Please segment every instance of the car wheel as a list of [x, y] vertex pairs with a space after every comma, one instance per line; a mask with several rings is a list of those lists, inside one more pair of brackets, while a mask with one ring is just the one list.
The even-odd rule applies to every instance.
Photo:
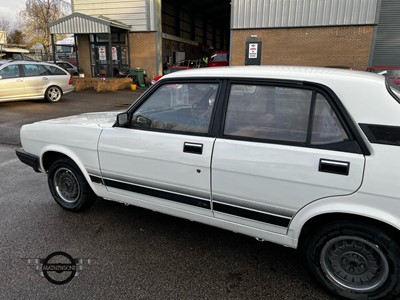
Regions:
[[96, 196], [78, 167], [72, 160], [64, 158], [56, 161], [52, 164], [48, 172], [48, 184], [52, 195], [56, 202], [63, 208], [70, 211], [82, 211], [90, 207], [96, 199]]
[[45, 99], [50, 102], [57, 102], [61, 99], [62, 95], [62, 89], [57, 86], [51, 86], [46, 90], [45, 95]]
[[381, 230], [371, 225], [347, 221], [348, 222], [332, 223], [327, 225], [310, 236], [303, 249], [307, 263], [314, 276], [327, 288], [332, 292], [349, 299], [387, 299], [400, 295], [400, 252], [399, 245], [391, 237]]

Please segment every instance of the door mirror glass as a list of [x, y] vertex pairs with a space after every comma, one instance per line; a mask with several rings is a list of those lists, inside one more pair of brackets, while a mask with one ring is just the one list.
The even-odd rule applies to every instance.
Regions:
[[117, 125], [120, 127], [125, 127], [128, 123], [129, 118], [128, 113], [124, 112], [125, 113], [121, 113], [117, 115]]

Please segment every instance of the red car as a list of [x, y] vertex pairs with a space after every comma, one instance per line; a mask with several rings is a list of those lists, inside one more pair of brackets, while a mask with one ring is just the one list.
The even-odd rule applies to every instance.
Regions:
[[216, 51], [212, 53], [208, 63], [208, 67], [212, 67], [227, 66], [229, 65], [229, 52], [227, 51]]
[[395, 84], [400, 86], [400, 67], [398, 66], [372, 66], [367, 69], [368, 72], [372, 72], [383, 75], [386, 77]]

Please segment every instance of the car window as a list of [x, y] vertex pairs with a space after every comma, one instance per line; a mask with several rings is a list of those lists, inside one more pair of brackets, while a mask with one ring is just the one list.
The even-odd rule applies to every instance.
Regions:
[[310, 108], [312, 97], [312, 91], [308, 90], [283, 87], [248, 85], [232, 85], [230, 93], [229, 101], [226, 118], [224, 134], [229, 135], [261, 139], [269, 139], [287, 141], [306, 142]]
[[1, 75], [3, 79], [11, 78], [15, 78], [20, 77], [19, 65], [9, 65], [0, 70], [0, 77]]
[[38, 65], [32, 64], [24, 64], [23, 66], [24, 72], [26, 77], [38, 76], [40, 75], [40, 71], [39, 70]]
[[388, 80], [387, 81], [387, 86], [390, 93], [394, 98], [396, 101], [400, 103], [400, 86], [398, 86], [392, 82]]
[[66, 71], [64, 71], [58, 67], [49, 65], [44, 65], [46, 69], [47, 68], [49, 70], [52, 75], [66, 75]]
[[[287, 87], [252, 85], [231, 85], [229, 100], [225, 122], [224, 135], [241, 137], [255, 139], [262, 139], [300, 143], [309, 143], [313, 145], [321, 145], [340, 142], [348, 140], [348, 136], [339, 121], [335, 113], [328, 102], [323, 95], [317, 94], [316, 99], [315, 108], [312, 113], [313, 92], [312, 90]], [[308, 132], [311, 130], [310, 125], [310, 119], [313, 123], [310, 140]], [[313, 117], [309, 118], [311, 112]]]
[[340, 123], [335, 113], [330, 105], [324, 96], [318, 93], [316, 99], [316, 103], [313, 121], [313, 128], [312, 133], [311, 144], [316, 145], [335, 143], [345, 141], [349, 139], [346, 133]]
[[181, 84], [165, 84], [158, 88], [132, 115], [132, 127], [142, 129], [152, 129], [166, 131], [172, 131], [196, 133], [207, 133], [209, 128], [211, 116], [218, 88], [218, 84], [214, 83], [185, 83]]
[[41, 65], [38, 65], [39, 71], [41, 76], [42, 75], [51, 75], [50, 69], [49, 71], [45, 66]]

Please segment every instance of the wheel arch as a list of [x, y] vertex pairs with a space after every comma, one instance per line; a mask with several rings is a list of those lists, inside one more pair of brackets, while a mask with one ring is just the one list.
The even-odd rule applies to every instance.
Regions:
[[41, 169], [47, 173], [52, 164], [57, 160], [62, 158], [66, 158], [69, 159], [74, 162], [82, 173], [90, 187], [91, 187], [92, 191], [95, 191], [95, 189], [88, 173], [86, 169], [81, 161], [72, 151], [68, 151], [68, 149], [58, 149], [60, 148], [55, 149], [47, 148], [49, 149], [44, 149], [40, 157], [40, 159]]
[[303, 225], [300, 231], [298, 239], [298, 248], [303, 247], [307, 237], [315, 231], [321, 229], [325, 225], [334, 222], [338, 222], [338, 223], [346, 221], [358, 222], [370, 225], [382, 230], [387, 233], [391, 236], [398, 240], [400, 239], [400, 232], [397, 228], [392, 225], [380, 220], [374, 218], [353, 213], [334, 212], [330, 212], [317, 215], [307, 220]]

